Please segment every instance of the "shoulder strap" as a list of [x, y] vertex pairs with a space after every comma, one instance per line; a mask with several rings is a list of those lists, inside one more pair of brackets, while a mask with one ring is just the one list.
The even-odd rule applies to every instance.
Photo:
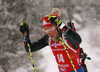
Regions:
[[66, 40], [64, 36], [65, 34], [63, 31], [62, 36], [63, 40], [66, 46], [72, 50], [74, 52], [78, 54], [78, 52], [71, 47]]

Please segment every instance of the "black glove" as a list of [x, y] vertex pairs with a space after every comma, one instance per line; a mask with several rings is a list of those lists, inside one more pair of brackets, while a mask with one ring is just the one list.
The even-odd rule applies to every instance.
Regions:
[[23, 22], [20, 24], [20, 31], [24, 34], [26, 31], [28, 35], [29, 33], [29, 29], [27, 24]]
[[74, 23], [68, 22], [67, 23], [67, 24], [70, 28], [72, 24], [74, 27]]
[[62, 23], [62, 21], [55, 16], [50, 16], [52, 15], [48, 16], [49, 17], [48, 20], [50, 20], [53, 26], [55, 24], [60, 27], [60, 26]]
[[70, 22], [67, 22], [68, 27], [70, 27], [70, 28], [75, 30], [76, 32], [75, 26], [74, 28], [74, 23]]

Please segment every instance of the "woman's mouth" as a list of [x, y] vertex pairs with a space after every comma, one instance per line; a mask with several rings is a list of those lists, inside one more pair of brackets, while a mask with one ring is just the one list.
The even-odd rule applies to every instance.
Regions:
[[51, 35], [51, 37], [52, 39], [54, 35]]

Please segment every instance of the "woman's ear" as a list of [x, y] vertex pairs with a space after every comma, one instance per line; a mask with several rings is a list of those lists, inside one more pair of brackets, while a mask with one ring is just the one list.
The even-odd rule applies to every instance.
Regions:
[[55, 27], [56, 28], [58, 28], [58, 30], [61, 28], [56, 25], [55, 26]]

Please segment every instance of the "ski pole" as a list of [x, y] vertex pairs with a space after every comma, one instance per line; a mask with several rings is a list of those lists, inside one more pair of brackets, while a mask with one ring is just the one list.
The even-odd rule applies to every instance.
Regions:
[[[29, 52], [32, 63], [33, 68], [34, 72], [36, 72], [35, 66], [34, 63], [32, 54], [31, 49], [27, 36], [28, 35], [26, 31], [24, 31], [24, 36], [26, 40]], [[23, 26], [24, 24], [23, 20], [20, 25]]]
[[61, 36], [60, 38], [65, 49], [70, 61], [75, 72], [77, 72], [77, 71], [74, 64], [68, 51], [62, 38]]
[[[30, 56], [31, 59], [34, 72], [36, 72], [36, 71], [33, 58], [30, 45], [28, 41], [27, 40], [27, 44]], [[27, 32], [24, 32], [24, 33], [27, 39]]]
[[71, 16], [69, 12], [68, 6], [66, 2], [66, 0], [64, 0], [64, 4], [67, 11], [68, 16], [70, 24], [71, 29], [74, 29], [76, 32], [76, 29], [75, 29], [71, 20]]
[[59, 37], [61, 40], [66, 52], [68, 56], [73, 68], [75, 72], [77, 72], [77, 71], [74, 64], [68, 51], [62, 38], [59, 33], [58, 28], [57, 29], [58, 33], [60, 37]]

